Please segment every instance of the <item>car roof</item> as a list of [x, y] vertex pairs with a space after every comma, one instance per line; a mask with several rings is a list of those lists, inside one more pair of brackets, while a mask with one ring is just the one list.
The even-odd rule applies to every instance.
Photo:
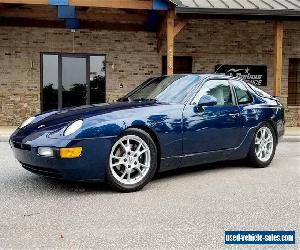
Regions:
[[[186, 74], [174, 74], [171, 76], [187, 76], [192, 75], [196, 76], [194, 75], [201, 77], [202, 81], [204, 79], [230, 79], [239, 80], [243, 80], [243, 79], [236, 77], [231, 76], [223, 74], [224, 73], [213, 73], [207, 74], [195, 73], [188, 73]], [[169, 75], [162, 75], [167, 77]]]

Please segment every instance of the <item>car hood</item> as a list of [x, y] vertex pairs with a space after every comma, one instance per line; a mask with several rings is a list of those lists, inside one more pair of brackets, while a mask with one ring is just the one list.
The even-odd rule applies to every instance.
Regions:
[[124, 110], [132, 109], [146, 106], [150, 106], [157, 105], [157, 103], [153, 102], [127, 102], [107, 103], [91, 105], [88, 105], [63, 109], [49, 112], [39, 115], [41, 116], [45, 115], [41, 121], [44, 123], [52, 122], [59, 123], [69, 122], [80, 119], [84, 119], [90, 117], [117, 111]]
[[32, 123], [23, 128], [17, 130], [18, 136], [25, 136], [31, 133], [36, 131], [43, 132], [47, 131], [52, 132], [55, 130], [60, 129], [70, 123], [77, 120], [101, 115], [117, 111], [134, 109], [137, 108], [158, 105], [160, 104], [153, 101], [148, 101], [146, 102], [126, 102], [108, 103], [89, 105], [82, 106], [69, 108], [65, 108], [60, 110], [54, 110], [39, 114]]

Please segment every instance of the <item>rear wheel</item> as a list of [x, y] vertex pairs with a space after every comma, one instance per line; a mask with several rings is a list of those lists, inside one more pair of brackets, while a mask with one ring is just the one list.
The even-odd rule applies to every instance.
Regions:
[[266, 123], [263, 123], [257, 130], [254, 136], [250, 149], [249, 153], [249, 157], [251, 161], [255, 167], [261, 167], [259, 168], [267, 167], [271, 162], [274, 156], [276, 148], [276, 140], [275, 133], [273, 128], [270, 124]]
[[153, 177], [157, 166], [157, 153], [155, 144], [149, 135], [141, 129], [127, 129], [118, 139], [113, 145], [110, 153], [108, 166], [107, 169], [107, 183], [114, 189], [124, 192], [132, 192], [137, 191], [144, 187]]

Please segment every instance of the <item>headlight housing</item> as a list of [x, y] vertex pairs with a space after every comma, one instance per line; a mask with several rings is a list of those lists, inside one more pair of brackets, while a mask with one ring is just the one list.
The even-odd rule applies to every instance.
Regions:
[[72, 134], [79, 130], [82, 126], [83, 124], [83, 120], [78, 120], [74, 122], [69, 125], [65, 130], [63, 134], [65, 136], [71, 135]]
[[53, 157], [55, 154], [55, 150], [53, 148], [49, 147], [38, 147], [38, 153], [40, 156], [49, 157]]
[[20, 128], [22, 128], [30, 124], [35, 118], [36, 117], [31, 117], [29, 118], [23, 122], [20, 126]]

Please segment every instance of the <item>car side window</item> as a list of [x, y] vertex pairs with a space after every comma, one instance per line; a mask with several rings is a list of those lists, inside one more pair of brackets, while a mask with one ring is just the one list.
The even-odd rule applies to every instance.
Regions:
[[233, 105], [233, 97], [231, 89], [229, 84], [227, 80], [210, 80], [206, 82], [205, 82], [195, 97], [192, 103], [193, 104], [197, 104], [202, 96], [207, 95], [214, 96], [217, 100], [217, 105], [220, 106], [224, 106]]
[[238, 104], [240, 105], [252, 103], [253, 100], [251, 95], [244, 84], [242, 82], [238, 81], [232, 81], [232, 83], [234, 87], [236, 95], [237, 101]]

